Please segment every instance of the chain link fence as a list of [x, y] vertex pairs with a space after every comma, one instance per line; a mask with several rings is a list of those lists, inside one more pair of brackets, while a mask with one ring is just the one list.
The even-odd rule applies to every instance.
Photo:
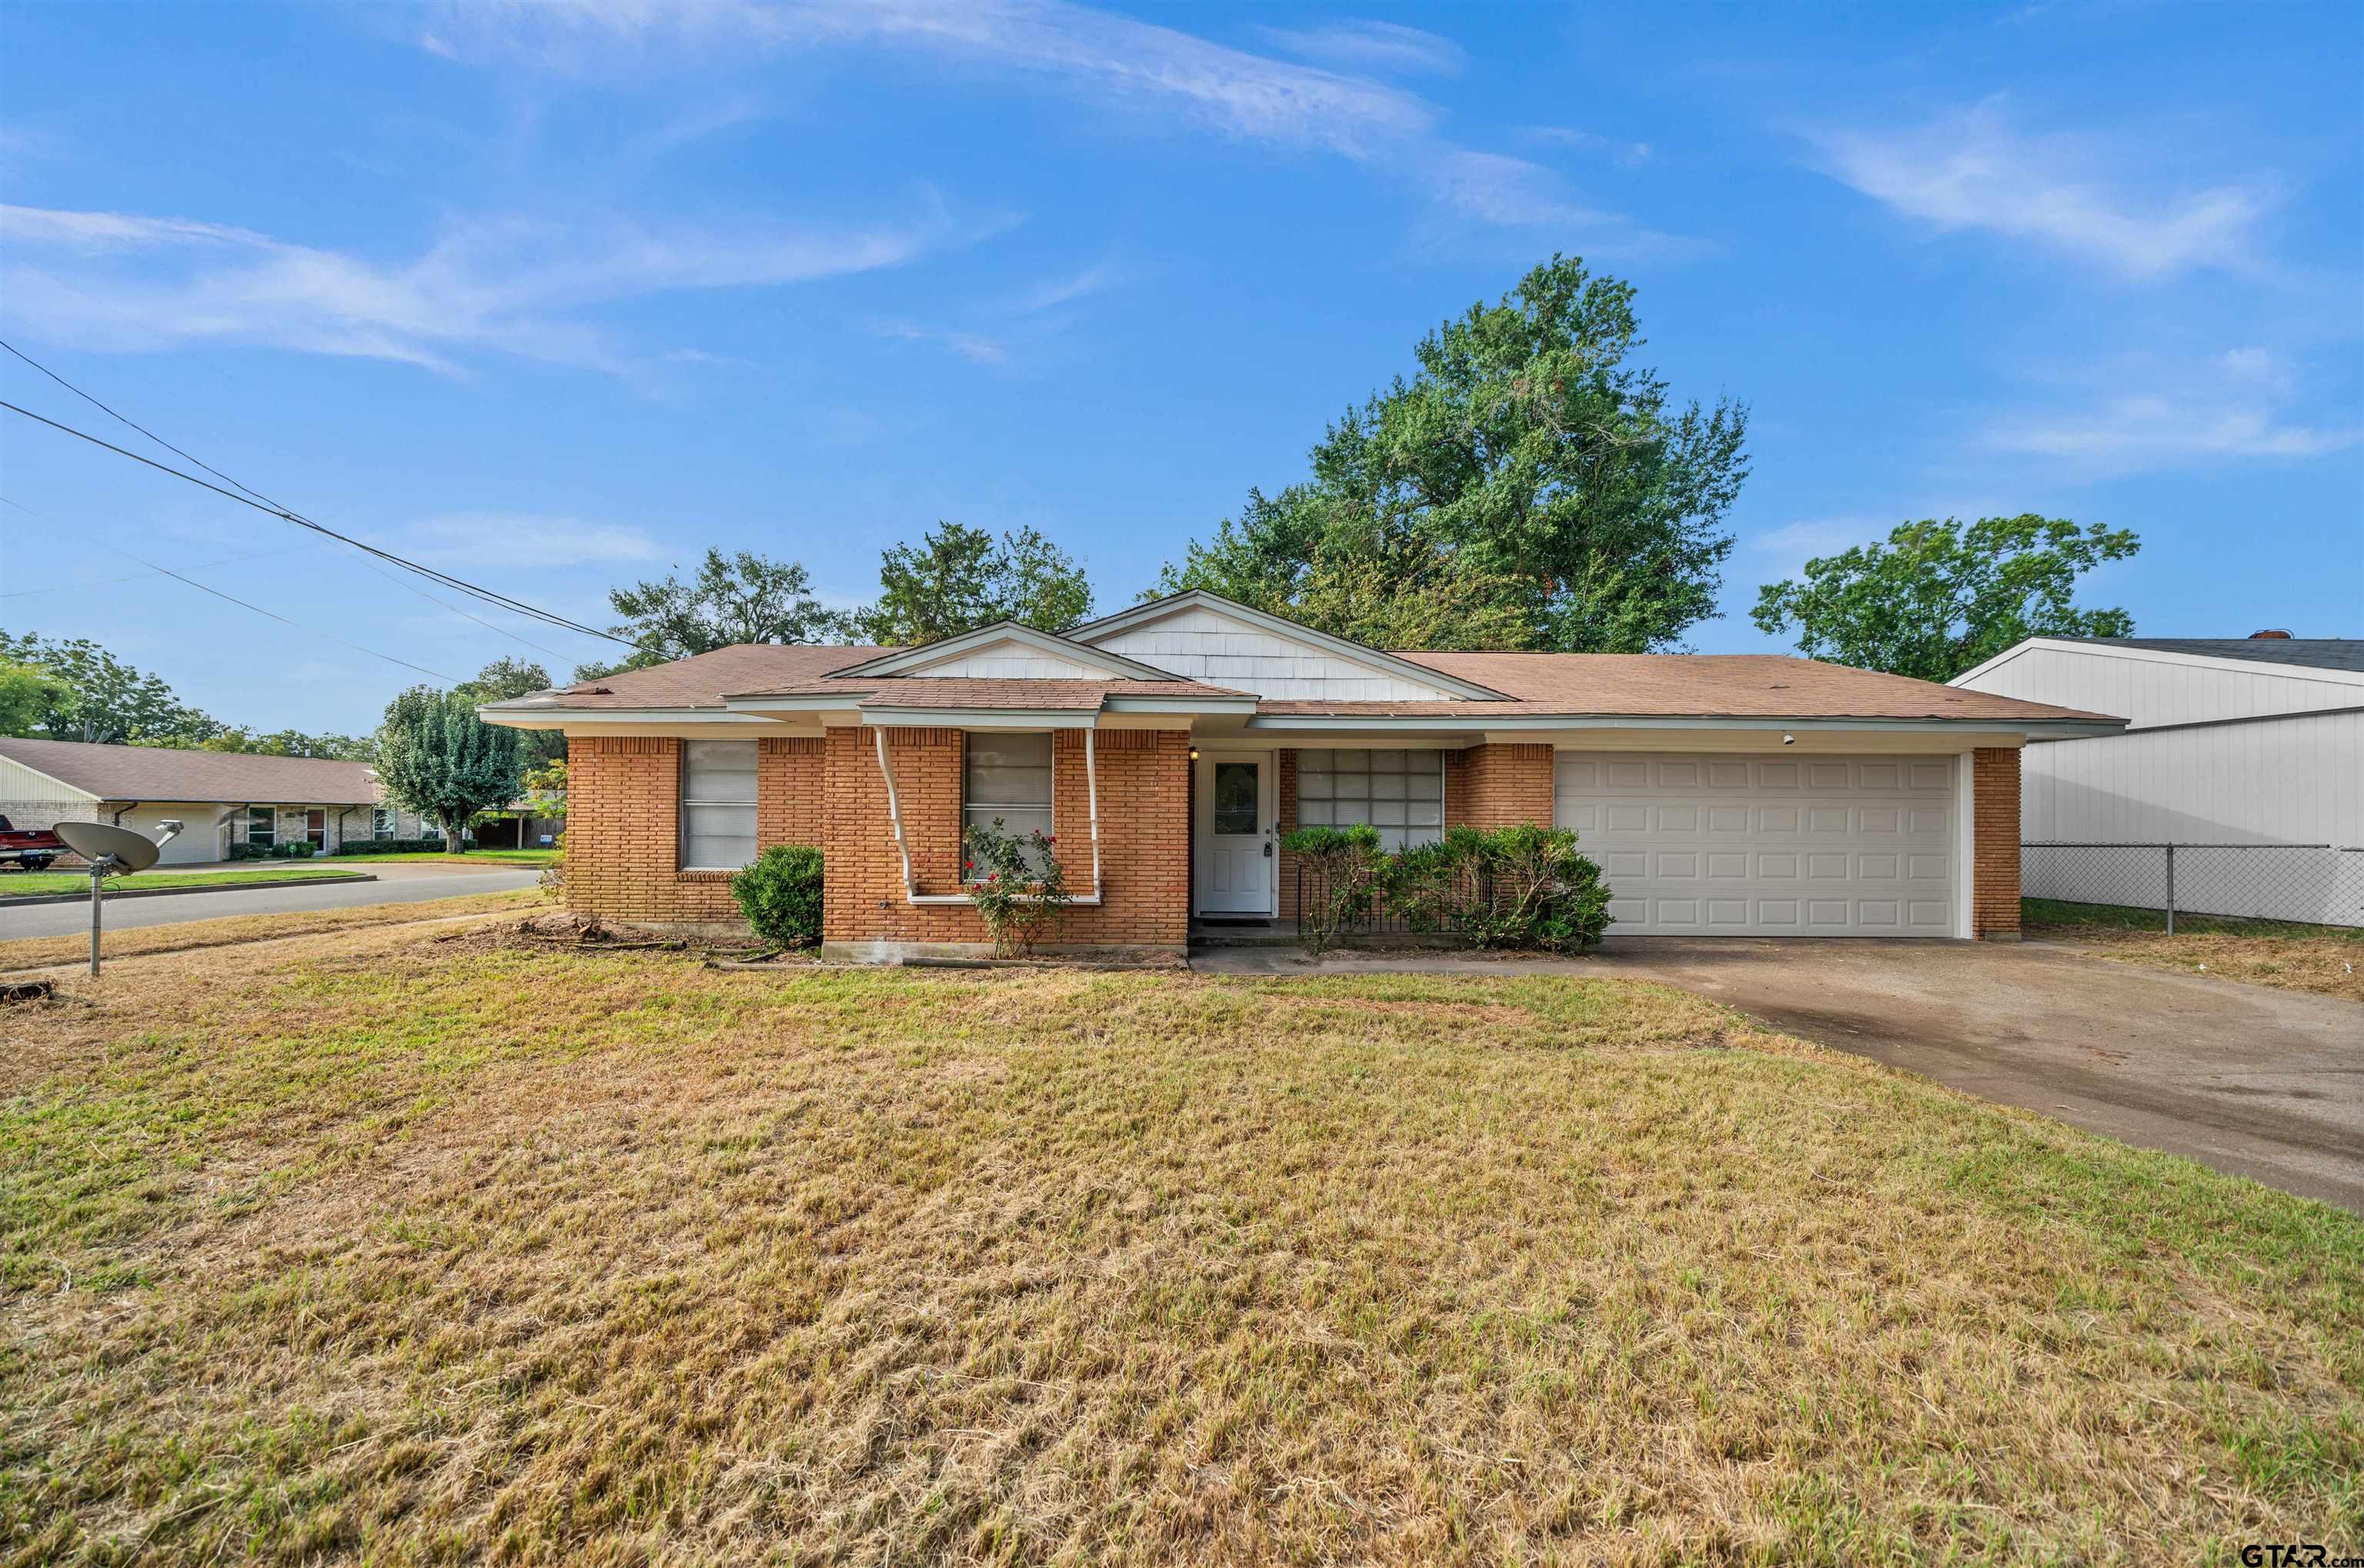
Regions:
[[2071, 907], [2030, 909], [2034, 924], [2096, 920], [2118, 924], [2163, 924], [2168, 931], [2239, 929], [2268, 922], [2364, 929], [2364, 847], [2323, 844], [2022, 842], [2022, 898]]

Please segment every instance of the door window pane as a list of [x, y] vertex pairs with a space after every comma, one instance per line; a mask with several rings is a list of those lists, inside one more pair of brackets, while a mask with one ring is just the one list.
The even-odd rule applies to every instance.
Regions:
[[751, 740], [689, 740], [683, 745], [680, 864], [686, 869], [736, 870], [753, 862], [756, 851], [756, 793], [758, 742]]
[[1258, 831], [1260, 764], [1251, 762], [1217, 762], [1213, 767], [1212, 827], [1214, 833], [1228, 835], [1253, 835]]
[[1298, 777], [1298, 819], [1301, 825], [1373, 824], [1380, 828], [1383, 848], [1394, 851], [1442, 839], [1444, 753], [1439, 749], [1309, 751], [1300, 754]]

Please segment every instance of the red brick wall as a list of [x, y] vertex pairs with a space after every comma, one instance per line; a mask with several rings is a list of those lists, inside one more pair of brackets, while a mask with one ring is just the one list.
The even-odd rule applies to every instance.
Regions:
[[[1277, 751], [1275, 814], [1276, 839], [1284, 838], [1298, 826], [1297, 792], [1299, 751], [1291, 748]], [[1276, 861], [1277, 919], [1295, 920], [1298, 911], [1297, 857], [1276, 843]]]
[[1462, 753], [1457, 791], [1454, 769], [1447, 764], [1447, 821], [1488, 829], [1529, 822], [1547, 827], [1555, 821], [1553, 747], [1540, 743], [1498, 743], [1474, 747]]
[[1972, 853], [1971, 934], [1980, 940], [2016, 940], [2021, 932], [2021, 752], [2014, 748], [1979, 749], [1972, 752]]
[[[669, 737], [592, 737], [570, 741], [565, 870], [567, 905], [572, 911], [619, 919], [661, 921], [736, 921], [741, 917], [728, 888], [729, 873], [678, 870], [681, 740]], [[766, 738], [759, 741], [757, 827], [759, 845], [818, 841], [821, 744], [818, 739]]]
[[[1051, 935], [1053, 942], [1179, 946], [1188, 940], [1189, 737], [1180, 730], [1110, 730], [1096, 735], [1103, 904], [1069, 911]], [[975, 911], [960, 906], [908, 905], [872, 730], [846, 728], [827, 736], [824, 938], [828, 942], [982, 942], [987, 939]], [[964, 736], [956, 729], [897, 728], [886, 731], [899, 807], [919, 893], [959, 894]], [[1080, 896], [1092, 891], [1090, 814], [1082, 733], [1065, 729], [1055, 734], [1054, 751], [1054, 829], [1070, 884]]]

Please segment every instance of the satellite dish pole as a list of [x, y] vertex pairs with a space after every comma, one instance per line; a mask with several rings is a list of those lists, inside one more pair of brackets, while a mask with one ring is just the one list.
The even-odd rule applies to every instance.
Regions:
[[61, 840], [89, 862], [91, 883], [91, 937], [89, 972], [94, 978], [101, 973], [102, 886], [106, 876], [144, 871], [157, 863], [162, 845], [179, 834], [184, 825], [178, 819], [165, 819], [160, 824], [163, 835], [153, 841], [139, 832], [111, 825], [94, 822], [59, 822], [52, 828]]

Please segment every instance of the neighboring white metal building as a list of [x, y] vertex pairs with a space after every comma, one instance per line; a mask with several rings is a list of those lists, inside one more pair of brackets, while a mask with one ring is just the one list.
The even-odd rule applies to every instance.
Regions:
[[[2124, 734], [2030, 743], [2023, 756], [2022, 840], [2031, 844], [2329, 845], [2331, 850], [2178, 851], [2177, 906], [2192, 911], [2364, 925], [2364, 639], [2316, 639], [2265, 633], [2244, 639], [2031, 639], [1949, 683], [1990, 694], [2126, 716]], [[2102, 903], [2158, 903], [2158, 864], [2147, 857], [2029, 852], [2024, 868], [2025, 895]]]

